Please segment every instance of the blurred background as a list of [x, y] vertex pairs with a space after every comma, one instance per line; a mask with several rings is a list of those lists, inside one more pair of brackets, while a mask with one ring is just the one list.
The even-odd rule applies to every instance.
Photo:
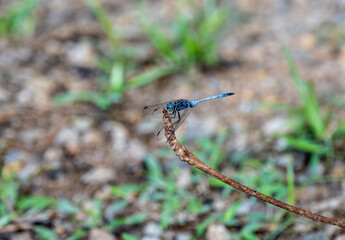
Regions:
[[324, 1], [298, 0], [233, 1], [195, 0], [166, 1], [160, 0], [138, 1], [103, 0], [0, 0], [0, 239], [117, 239], [134, 240], [177, 239], [345, 239], [345, 230], [294, 215], [239, 192], [180, 161], [165, 141], [155, 142], [155, 134], [162, 121], [141, 113], [144, 106], [181, 98], [194, 100], [228, 92], [236, 92], [233, 96], [203, 103], [197, 106], [177, 132], [178, 139], [200, 159], [229, 177], [264, 194], [322, 215], [345, 220], [344, 172], [345, 128], [344, 110], [345, 106], [345, 2], [340, 0]]

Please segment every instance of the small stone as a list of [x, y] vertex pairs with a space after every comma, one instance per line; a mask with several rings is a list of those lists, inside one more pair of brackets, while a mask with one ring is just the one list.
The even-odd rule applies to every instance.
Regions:
[[33, 159], [33, 156], [30, 160], [29, 158], [28, 161], [21, 170], [17, 173], [19, 179], [22, 180], [26, 180], [32, 176], [38, 173], [40, 169], [40, 165], [37, 161], [37, 159]]
[[317, 41], [314, 35], [313, 35], [309, 33], [306, 33], [299, 36], [299, 44], [303, 49], [308, 50], [309, 50], [315, 47]]
[[44, 132], [44, 130], [40, 128], [34, 128], [32, 129], [28, 129], [20, 132], [20, 139], [25, 142], [27, 143], [31, 143], [35, 141], [37, 141], [43, 138]]
[[141, 142], [135, 139], [134, 140], [130, 140], [128, 143], [128, 148], [127, 146], [128, 152], [128, 158], [130, 158], [134, 160], [142, 160], [146, 154], [146, 149]]
[[44, 152], [43, 157], [44, 164], [46, 169], [56, 169], [60, 168], [63, 155], [62, 150], [58, 148], [49, 148]]
[[70, 143], [69, 143], [65, 146], [67, 151], [68, 152], [73, 155], [75, 155], [79, 153], [80, 153], [81, 149], [78, 143], [74, 142]]
[[279, 117], [268, 121], [264, 126], [263, 129], [264, 134], [267, 136], [273, 136], [277, 134], [282, 134], [286, 133], [290, 130], [291, 126], [291, 122], [287, 120], [284, 118]]
[[83, 175], [82, 178], [83, 183], [87, 184], [94, 183], [105, 183], [115, 178], [115, 173], [113, 169], [101, 167], [97, 167], [99, 168], [95, 168]]
[[103, 139], [101, 133], [96, 130], [91, 130], [87, 132], [82, 136], [81, 142], [86, 145], [91, 146], [97, 146], [101, 145]]
[[4, 158], [5, 162], [5, 164], [6, 164], [17, 161], [21, 159], [22, 154], [24, 154], [24, 152], [19, 150], [11, 150], [7, 152]]
[[238, 207], [237, 212], [236, 214], [240, 216], [246, 215], [251, 211], [252, 203], [250, 201], [246, 201], [242, 203], [240, 203], [242, 204]]
[[160, 124], [158, 120], [156, 121], [155, 122], [152, 118], [152, 116], [147, 116], [138, 124], [136, 129], [139, 134], [153, 134], [157, 129], [159, 125]]
[[34, 92], [30, 89], [23, 88], [17, 95], [17, 101], [21, 104], [25, 104], [32, 101], [34, 97]]
[[187, 240], [192, 239], [192, 235], [189, 233], [179, 233], [177, 234], [176, 235], [176, 240]]
[[27, 73], [26, 73], [30, 79], [29, 83], [23, 86], [22, 90], [16, 95], [16, 100], [21, 104], [29, 104], [39, 108], [40, 107], [44, 108], [49, 106], [51, 98], [50, 94], [53, 87], [53, 84], [51, 80], [41, 76], [38, 76], [34, 75], [30, 72], [29, 72]]
[[293, 162], [292, 155], [290, 154], [282, 154], [284, 155], [279, 155], [281, 156], [276, 157], [275, 162], [277, 166], [283, 167], [287, 167], [292, 160]]
[[54, 39], [49, 41], [43, 46], [43, 47], [46, 53], [53, 56], [58, 56], [58, 57], [62, 55], [63, 51], [63, 47], [60, 41]]
[[182, 168], [178, 178], [176, 184], [178, 188], [186, 189], [191, 183], [191, 172], [190, 168]]
[[302, 239], [307, 240], [321, 240], [328, 239], [326, 233], [323, 231], [317, 231], [319, 232], [314, 232], [303, 235]]
[[212, 204], [213, 209], [216, 211], [220, 211], [220, 212], [227, 208], [227, 205], [223, 198], [218, 198], [220, 199], [215, 199], [213, 203]]
[[82, 41], [84, 42], [80, 42], [73, 44], [69, 43], [67, 47], [67, 61], [72, 65], [80, 67], [95, 67], [95, 58], [96, 60], [95, 54], [90, 43], [86, 41]]
[[221, 224], [217, 224], [213, 223], [214, 224], [209, 225], [206, 232], [206, 239], [211, 240], [226, 240], [230, 239], [230, 236], [228, 231], [225, 227], [225, 226]]
[[3, 102], [7, 102], [10, 95], [9, 91], [7, 91], [4, 89], [0, 88], [0, 103]]
[[73, 128], [79, 132], [77, 133], [85, 133], [89, 131], [93, 123], [91, 119], [90, 118], [86, 118], [82, 117], [83, 118], [78, 118], [74, 121]]
[[143, 230], [144, 235], [152, 237], [158, 237], [162, 234], [162, 230], [160, 226], [159, 225], [159, 224], [152, 222], [151, 222], [147, 224], [146, 225]]
[[77, 143], [78, 141], [78, 133], [75, 129], [66, 127], [66, 128], [61, 129], [57, 134], [55, 138], [55, 144], [58, 146], [65, 145], [73, 143]]
[[3, 172], [5, 173], [4, 177], [7, 177], [14, 173], [19, 179], [24, 180], [28, 179], [31, 176], [35, 174], [39, 171], [40, 167], [38, 163], [38, 159], [36, 156], [23, 151], [17, 150], [12, 150], [7, 153], [4, 157], [5, 163]]
[[116, 237], [114, 236], [110, 233], [102, 229], [95, 228], [91, 230], [90, 234], [88, 239], [91, 240], [101, 240], [99, 239], [106, 240], [116, 240]]
[[[186, 121], [187, 137], [190, 138], [194, 139], [201, 138], [208, 138], [215, 134], [218, 127], [219, 127], [219, 123], [217, 119], [213, 116], [201, 116], [197, 117], [195, 116], [191, 116], [190, 121]], [[201, 132], [200, 129], [204, 129]]]
[[106, 122], [103, 126], [103, 130], [107, 132], [110, 132], [111, 136], [112, 143], [113, 145], [113, 149], [116, 151], [121, 151], [126, 149], [128, 145], [127, 144], [127, 143], [129, 136], [128, 130], [121, 124], [117, 122]]
[[95, 197], [96, 199], [105, 200], [110, 199], [113, 195], [111, 187], [108, 185], [103, 186], [100, 190], [99, 190], [95, 193]]
[[160, 240], [160, 238], [155, 236], [144, 236], [144, 237], [140, 239], [142, 240]]
[[345, 234], [343, 234], [338, 236], [333, 240], [345, 240]]
[[24, 232], [15, 233], [11, 238], [13, 240], [32, 240], [33, 238], [31, 236], [30, 232], [28, 231]]

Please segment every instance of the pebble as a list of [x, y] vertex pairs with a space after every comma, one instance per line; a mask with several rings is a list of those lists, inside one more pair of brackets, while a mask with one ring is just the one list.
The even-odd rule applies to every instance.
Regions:
[[112, 142], [112, 146], [113, 150], [117, 151], [121, 151], [126, 149], [127, 147], [127, 143], [129, 136], [128, 130], [120, 123], [116, 122], [105, 122], [102, 127], [104, 132], [110, 132]]
[[284, 155], [277, 156], [275, 160], [275, 164], [278, 166], [286, 168], [289, 165], [290, 161], [293, 161], [293, 156], [290, 154], [282, 154]]
[[22, 232], [16, 233], [12, 236], [11, 237], [12, 240], [32, 240], [33, 238], [31, 237], [31, 233], [28, 231], [24, 232]]
[[63, 153], [61, 149], [59, 148], [50, 148], [46, 150], [43, 155], [43, 162], [45, 166], [46, 169], [57, 169], [61, 167], [61, 162], [63, 155]]
[[31, 176], [39, 172], [40, 166], [38, 163], [38, 159], [37, 156], [28, 153], [20, 150], [10, 150], [4, 157], [5, 162], [4, 160], [5, 165], [4, 166], [4, 173], [10, 175], [11, 173], [15, 173], [18, 178], [22, 180], [26, 180], [27, 179]]
[[302, 239], [307, 240], [321, 240], [328, 239], [327, 235], [326, 235], [325, 231], [318, 231], [320, 232], [315, 232], [307, 234], [305, 234], [302, 238]]
[[105, 122], [102, 127], [102, 131], [109, 134], [110, 132], [112, 146], [112, 150], [119, 156], [123, 157], [125, 159], [131, 159], [132, 163], [135, 160], [139, 160], [143, 159], [147, 152], [145, 147], [139, 140], [135, 139], [130, 139], [128, 130], [121, 123], [115, 122]]
[[102, 167], [97, 167], [84, 174], [82, 177], [82, 182], [86, 184], [95, 183], [105, 183], [109, 181], [114, 179], [116, 177], [114, 169]]
[[27, 143], [31, 143], [35, 141], [37, 141], [43, 138], [45, 132], [44, 129], [38, 128], [31, 128], [33, 129], [29, 129], [21, 131], [19, 135], [21, 140]]
[[109, 232], [102, 229], [96, 228], [92, 229], [91, 231], [88, 239], [91, 240], [101, 240], [99, 239], [106, 240], [116, 240], [116, 237], [114, 236], [110, 233]]
[[0, 88], [0, 103], [3, 102], [7, 102], [10, 96], [10, 93], [4, 89]]
[[152, 117], [153, 116], [147, 116], [137, 125], [136, 130], [138, 134], [151, 134], [155, 133], [155, 132], [158, 128], [161, 121], [159, 123], [159, 120], [155, 121]]
[[178, 178], [176, 184], [178, 188], [186, 189], [187, 188], [191, 185], [191, 169], [189, 168], [182, 168], [181, 170]]
[[230, 236], [228, 231], [225, 226], [221, 224], [217, 224], [213, 223], [207, 227], [206, 234], [206, 239], [211, 240], [226, 240], [230, 239]]
[[34, 74], [29, 71], [25, 74], [29, 75], [24, 78], [23, 80], [24, 82], [27, 78], [31, 78], [26, 85], [24, 85], [21, 91], [20, 90], [16, 96], [16, 99], [19, 104], [30, 104], [35, 106], [36, 107], [49, 107], [49, 105], [51, 98], [50, 93], [53, 87], [53, 81], [51, 81], [51, 79]]
[[241, 204], [238, 208], [236, 214], [236, 215], [241, 216], [247, 215], [251, 210], [252, 208], [253, 203], [252, 205], [251, 201], [246, 201], [242, 203]]
[[149, 222], [151, 223], [146, 224], [144, 228], [143, 229], [143, 234], [146, 235], [153, 237], [159, 237], [162, 233], [162, 228], [159, 226], [160, 225], [154, 222]]
[[104, 185], [102, 188], [95, 193], [95, 197], [96, 199], [105, 200], [111, 199], [113, 197], [112, 188], [108, 185]]
[[93, 121], [89, 118], [82, 117], [75, 119], [75, 120], [73, 124], [73, 128], [79, 133], [85, 133], [89, 131], [93, 123]]
[[192, 239], [192, 235], [189, 233], [179, 233], [177, 234], [176, 235], [176, 240], [188, 240]]
[[128, 154], [127, 157], [133, 160], [139, 160], [143, 159], [147, 152], [146, 149], [142, 143], [136, 139], [133, 139], [128, 142], [127, 150]]
[[287, 119], [279, 117], [272, 119], [267, 121], [263, 128], [263, 131], [266, 136], [273, 136], [277, 134], [283, 134], [288, 132], [291, 128], [291, 121], [288, 121]]
[[[187, 134], [187, 138], [197, 139], [200, 138], [207, 138], [211, 137], [217, 133], [217, 129], [220, 125], [216, 117], [212, 116], [203, 116], [201, 115], [197, 117], [196, 116], [192, 116], [188, 117], [191, 119], [184, 124], [186, 124]], [[202, 131], [199, 130], [202, 129]]]
[[36, 175], [39, 171], [41, 167], [42, 166], [38, 163], [37, 159], [32, 159], [35, 157], [31, 157], [21, 170], [19, 171], [17, 175], [20, 180], [26, 180], [30, 178], [32, 176]]
[[343, 235], [340, 235], [333, 239], [336, 240], [345, 240], [345, 234], [341, 234]]
[[155, 236], [144, 236], [144, 237], [140, 239], [142, 240], [160, 240], [160, 238]]
[[92, 47], [90, 43], [86, 41], [81, 41], [83, 42], [73, 43], [69, 43], [68, 42], [66, 51], [67, 53], [67, 62], [72, 65], [80, 67], [91, 67], [89, 68], [95, 67], [96, 58]]
[[57, 134], [55, 138], [55, 144], [58, 146], [62, 146], [78, 142], [78, 133], [75, 128], [66, 127], [64, 128], [62, 128]]
[[102, 134], [98, 131], [93, 129], [87, 132], [82, 136], [81, 141], [84, 144], [82, 145], [93, 146], [100, 146], [102, 142], [103, 138]]

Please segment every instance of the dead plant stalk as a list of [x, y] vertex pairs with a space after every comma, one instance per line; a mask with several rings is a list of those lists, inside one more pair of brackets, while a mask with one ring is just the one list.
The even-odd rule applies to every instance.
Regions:
[[173, 150], [180, 159], [182, 161], [201, 170], [211, 176], [214, 177], [230, 186], [247, 194], [271, 204], [284, 209], [288, 211], [311, 219], [329, 224], [334, 225], [345, 228], [345, 221], [338, 219], [334, 219], [319, 215], [311, 212], [288, 204], [284, 202], [280, 201], [256, 191], [237, 182], [229, 178], [215, 170], [200, 160], [192, 153], [180, 144], [176, 137], [174, 133], [172, 124], [168, 113], [164, 108], [163, 113], [163, 119], [165, 126], [165, 135], [168, 140], [169, 144]]

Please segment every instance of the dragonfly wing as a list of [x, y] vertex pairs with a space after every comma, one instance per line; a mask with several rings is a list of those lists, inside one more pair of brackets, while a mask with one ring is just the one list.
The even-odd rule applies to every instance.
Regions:
[[169, 102], [174, 102], [179, 100], [172, 100], [170, 101], [164, 102], [162, 103], [149, 106], [144, 107], [143, 109], [143, 113], [146, 114], [150, 114], [155, 118], [161, 119], [163, 118], [162, 115], [163, 109], [166, 108], [166, 107]]
[[[156, 136], [156, 140], [159, 141], [163, 139], [165, 135], [165, 126], [164, 124], [165, 123], [161, 124], [158, 131], [157, 132]], [[171, 123], [173, 124], [174, 131], [176, 129], [177, 121], [175, 123]]]
[[189, 115], [191, 113], [192, 109], [192, 108], [189, 107], [189, 108], [184, 109], [180, 111], [180, 116], [175, 119], [173, 124], [174, 128], [174, 133], [178, 128], [185, 120]]
[[[185, 120], [188, 116], [192, 110], [192, 108], [185, 108], [187, 109], [180, 110], [176, 117], [174, 119], [170, 119], [172, 120], [173, 129], [174, 133], [178, 128]], [[165, 136], [165, 128], [164, 124], [162, 124], [159, 129], [156, 136], [156, 140], [159, 141]]]

